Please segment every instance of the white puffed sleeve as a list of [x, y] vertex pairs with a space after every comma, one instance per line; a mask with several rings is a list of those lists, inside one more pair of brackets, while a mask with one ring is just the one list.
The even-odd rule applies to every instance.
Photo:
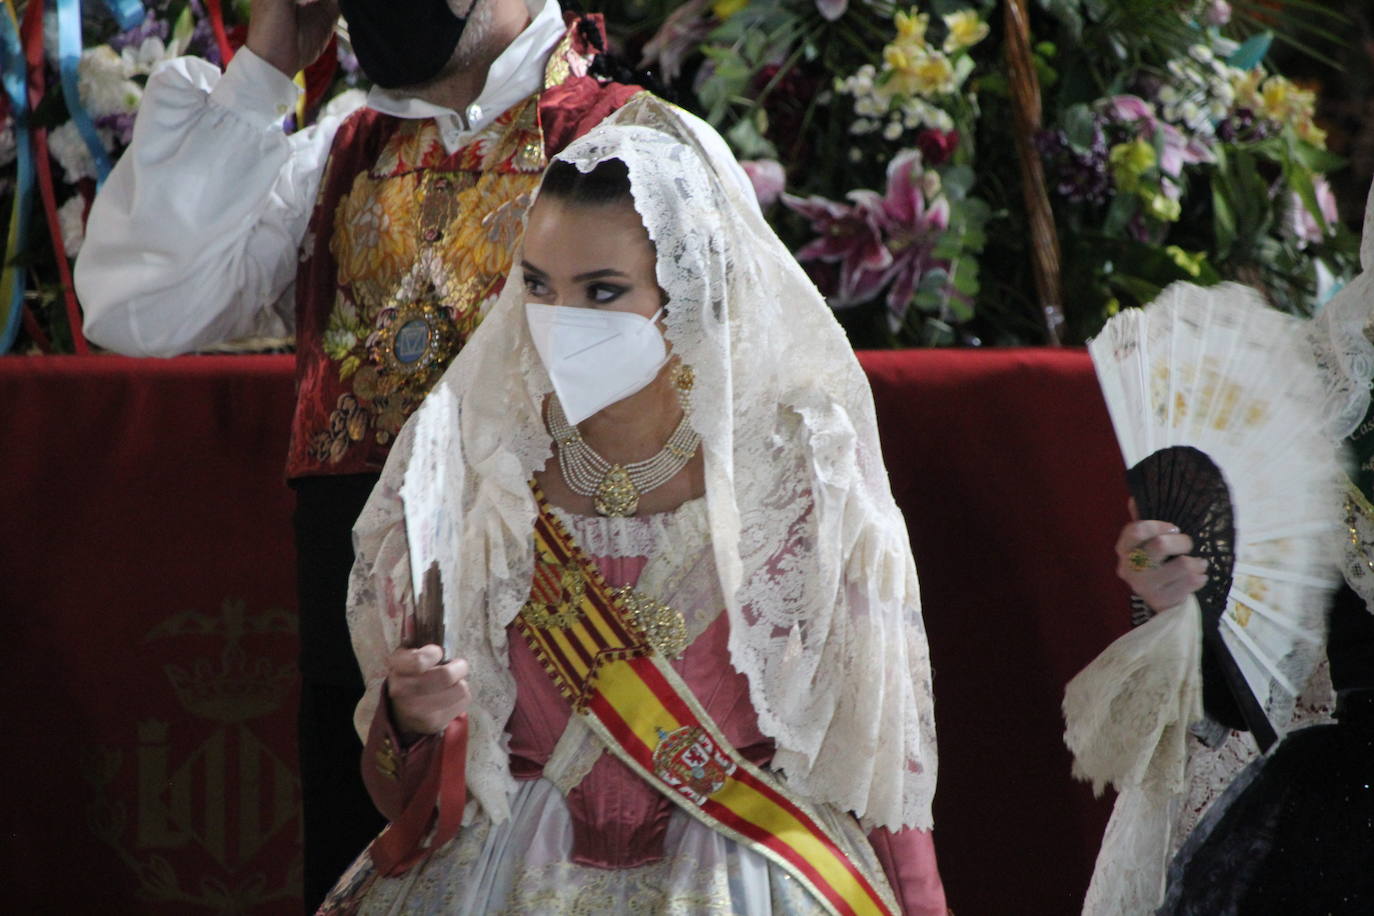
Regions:
[[128, 355], [168, 356], [260, 331], [279, 312], [278, 329], [294, 318], [289, 302], [277, 308], [292, 286], [298, 254], [340, 114], [288, 137], [280, 125], [301, 91], [282, 73], [244, 47], [224, 73], [200, 58], [180, 58], [165, 63], [149, 79], [130, 146], [115, 167], [93, 205], [75, 272], [76, 288], [85, 312], [85, 333], [94, 343]]

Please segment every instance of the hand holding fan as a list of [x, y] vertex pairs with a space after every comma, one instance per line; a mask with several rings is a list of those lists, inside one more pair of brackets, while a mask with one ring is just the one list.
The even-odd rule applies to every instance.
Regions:
[[1128, 470], [1128, 482], [1142, 517], [1171, 521], [1194, 540], [1194, 554], [1209, 560], [1208, 582], [1198, 593], [1205, 651], [1219, 667], [1247, 725], [1263, 748], [1275, 739], [1272, 721], [1286, 721], [1296, 696], [1323, 652], [1326, 604], [1340, 577], [1333, 563], [1340, 511], [1340, 456], [1322, 430], [1324, 386], [1299, 320], [1269, 309], [1254, 291], [1232, 283], [1206, 289], [1175, 283], [1147, 308], [1124, 311], [1088, 346]]

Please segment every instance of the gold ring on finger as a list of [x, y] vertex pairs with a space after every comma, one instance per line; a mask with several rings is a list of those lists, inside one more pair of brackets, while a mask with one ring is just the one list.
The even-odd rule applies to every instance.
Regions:
[[1128, 553], [1127, 557], [1127, 561], [1132, 571], [1139, 572], [1158, 568], [1159, 564], [1141, 547], [1137, 546]]

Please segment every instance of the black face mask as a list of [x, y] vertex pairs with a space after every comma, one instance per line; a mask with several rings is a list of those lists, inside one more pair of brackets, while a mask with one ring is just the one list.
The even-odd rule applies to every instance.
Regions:
[[381, 87], [392, 89], [422, 84], [438, 76], [453, 55], [468, 19], [453, 15], [446, 0], [340, 0], [340, 8], [349, 30], [350, 41], [361, 68], [370, 80]]

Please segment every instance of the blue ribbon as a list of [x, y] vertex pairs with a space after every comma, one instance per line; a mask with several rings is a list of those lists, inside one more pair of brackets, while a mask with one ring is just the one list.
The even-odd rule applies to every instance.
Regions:
[[73, 122], [81, 135], [94, 160], [97, 174], [97, 186], [101, 185], [113, 166], [92, 119], [82, 103], [79, 94], [79, 62], [83, 48], [82, 39], [80, 5], [79, 0], [56, 0], [58, 28], [58, 47], [59, 65], [62, 93]]
[[4, 90], [9, 98], [17, 152], [15, 200], [8, 227], [10, 236], [4, 256], [3, 286], [0, 290], [0, 354], [7, 353], [13, 345], [17, 333], [24, 304], [25, 270], [12, 262], [15, 256], [27, 250], [29, 225], [36, 174], [29, 134], [27, 92], [27, 69], [17, 23], [13, 17], [10, 6], [0, 10], [0, 69], [2, 73]]
[[104, 4], [114, 17], [121, 30], [127, 31], [136, 27], [142, 23], [145, 17], [145, 11], [141, 0], [103, 0]]

